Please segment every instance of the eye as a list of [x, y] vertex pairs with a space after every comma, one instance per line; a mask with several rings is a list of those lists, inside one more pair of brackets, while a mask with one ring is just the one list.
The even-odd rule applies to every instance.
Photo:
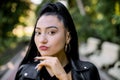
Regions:
[[53, 35], [57, 32], [55, 31], [49, 31], [48, 33], [49, 35]]
[[41, 32], [39, 31], [35, 31], [35, 35], [38, 35], [36, 36], [41, 35]]

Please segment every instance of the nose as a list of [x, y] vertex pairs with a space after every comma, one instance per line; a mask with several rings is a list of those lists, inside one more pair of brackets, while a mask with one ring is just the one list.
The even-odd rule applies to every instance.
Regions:
[[39, 42], [44, 44], [48, 42], [47, 38], [45, 34], [42, 34], [39, 38]]

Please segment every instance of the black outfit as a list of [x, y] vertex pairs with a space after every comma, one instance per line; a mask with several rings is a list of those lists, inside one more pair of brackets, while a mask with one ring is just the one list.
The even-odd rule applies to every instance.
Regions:
[[84, 61], [72, 61], [72, 79], [75, 80], [100, 80], [100, 77], [97, 69], [96, 66], [95, 67], [92, 63]]
[[[71, 61], [71, 62], [70, 66], [69, 64], [65, 67], [67, 68], [64, 68], [67, 73], [70, 71], [71, 71], [72, 76], [72, 80], [100, 80], [100, 77], [97, 69], [96, 66], [95, 67], [92, 63], [84, 61], [76, 60], [78, 61]], [[45, 68], [45, 66], [41, 71], [41, 75], [38, 77], [41, 77], [45, 79], [46, 80], [58, 80], [55, 76], [51, 77]], [[22, 76], [21, 77], [22, 71], [21, 70], [23, 69], [19, 69], [19, 71], [17, 73], [15, 80], [42, 80], [40, 78], [34, 79], [25, 79], [21, 78]]]
[[[50, 75], [47, 71], [45, 67], [44, 66], [41, 70], [41, 77], [45, 79], [43, 80], [60, 80], [55, 77], [57, 76], [53, 76], [51, 77]], [[64, 67], [65, 72], [68, 73], [71, 71], [71, 64], [70, 63], [68, 64]]]

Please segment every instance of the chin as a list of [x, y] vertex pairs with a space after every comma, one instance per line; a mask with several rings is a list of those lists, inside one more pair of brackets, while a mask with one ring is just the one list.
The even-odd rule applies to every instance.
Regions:
[[52, 55], [45, 54], [41, 54], [41, 56], [50, 56]]

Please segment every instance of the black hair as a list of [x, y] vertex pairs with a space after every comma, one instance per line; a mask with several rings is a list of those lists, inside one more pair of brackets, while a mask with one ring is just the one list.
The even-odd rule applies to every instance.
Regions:
[[[79, 59], [78, 44], [78, 38], [77, 33], [75, 29], [75, 25], [74, 24], [71, 16], [70, 15], [70, 14], [67, 9], [62, 3], [58, 2], [54, 3], [48, 3], [44, 5], [40, 11], [38, 18], [36, 22], [35, 26], [36, 27], [37, 22], [39, 18], [43, 15], [55, 15], [61, 20], [62, 20], [65, 27], [70, 33], [71, 39], [69, 43], [70, 49], [66, 49], [68, 50], [66, 53], [67, 58], [70, 60], [70, 59], [74, 60], [78, 60]], [[24, 63], [32, 62], [34, 61], [34, 57], [35, 57], [39, 55], [40, 57], [40, 53], [38, 51], [34, 41], [35, 29], [34, 27], [34, 29], [31, 39], [29, 47], [25, 57], [24, 58], [21, 64], [26, 64]]]

